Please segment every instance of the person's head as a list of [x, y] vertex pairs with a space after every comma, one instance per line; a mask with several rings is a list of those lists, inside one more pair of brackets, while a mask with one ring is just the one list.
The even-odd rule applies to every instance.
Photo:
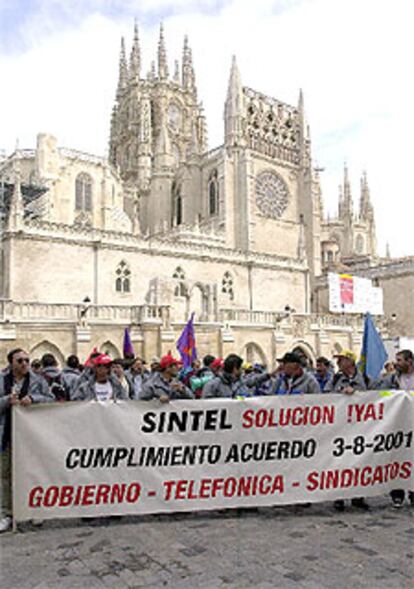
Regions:
[[191, 363], [191, 364], [193, 371], [196, 372], [201, 368], [201, 362], [198, 358]]
[[346, 374], [354, 374], [356, 370], [356, 362], [357, 358], [355, 353], [348, 349], [343, 349], [342, 351], [334, 356], [337, 360], [337, 364], [340, 371], [344, 372]]
[[328, 372], [330, 367], [330, 363], [328, 359], [322, 356], [317, 358], [316, 363], [316, 371], [320, 376], [325, 377]]
[[214, 362], [215, 358], [214, 356], [207, 354], [209, 355], [204, 356], [203, 361], [203, 363], [204, 367], [209, 368], [211, 368], [212, 363]]
[[253, 365], [249, 362], [244, 362], [242, 366], [242, 368], [245, 374], [251, 374], [253, 371]]
[[117, 358], [113, 360], [112, 365], [112, 371], [118, 378], [122, 378], [122, 377], [124, 373], [124, 360], [121, 358]]
[[41, 373], [42, 369], [42, 364], [40, 360], [38, 359], [34, 359], [31, 363], [31, 370], [37, 374]]
[[396, 367], [399, 373], [410, 373], [414, 371], [414, 356], [413, 351], [406, 349], [399, 351], [396, 355]]
[[289, 377], [298, 376], [303, 373], [303, 369], [302, 360], [301, 356], [293, 352], [288, 352], [281, 358], [277, 360], [283, 363], [283, 372]]
[[101, 354], [93, 359], [93, 368], [95, 376], [96, 381], [103, 383], [107, 381], [111, 371], [112, 364], [112, 360], [107, 354]]
[[391, 374], [395, 372], [395, 366], [394, 362], [390, 361], [387, 361], [384, 365], [384, 369], [387, 374]]
[[284, 373], [284, 363], [282, 358], [277, 358], [276, 360], [277, 364], [276, 371], [278, 374]]
[[101, 352], [97, 351], [96, 347], [92, 353], [91, 351], [91, 353], [84, 363], [84, 367], [88, 368], [91, 367], [93, 368], [94, 364], [94, 360], [101, 355]]
[[308, 368], [309, 366], [309, 362], [308, 358], [304, 352], [300, 349], [296, 349], [295, 353], [294, 351], [293, 353], [297, 355], [297, 356], [300, 360], [300, 363], [303, 368]]
[[215, 375], [221, 374], [223, 372], [224, 364], [223, 359], [221, 358], [215, 358], [211, 364], [210, 363], [210, 368]]
[[78, 370], [80, 365], [80, 362], [78, 356], [74, 355], [70, 355], [66, 360], [66, 365], [70, 368], [76, 370]]
[[135, 374], [140, 374], [143, 370], [145, 362], [144, 361], [141, 357], [137, 357], [132, 360], [131, 368], [132, 372], [137, 373]]
[[15, 348], [10, 351], [7, 355], [7, 360], [13, 373], [17, 377], [23, 377], [29, 372], [30, 368], [30, 359], [28, 354], [21, 348]]
[[224, 372], [229, 375], [236, 379], [240, 377], [242, 373], [243, 359], [239, 356], [235, 354], [229, 354], [224, 361]]
[[151, 358], [150, 365], [151, 372], [160, 372], [160, 358], [156, 356], [154, 356]]
[[49, 353], [45, 353], [41, 358], [41, 362], [43, 369], [53, 367], [53, 368], [57, 367], [58, 364], [56, 358], [53, 354]]
[[164, 378], [170, 380], [173, 378], [177, 377], [179, 371], [182, 365], [181, 361], [175, 358], [171, 354], [167, 354], [162, 357], [160, 361], [160, 370]]

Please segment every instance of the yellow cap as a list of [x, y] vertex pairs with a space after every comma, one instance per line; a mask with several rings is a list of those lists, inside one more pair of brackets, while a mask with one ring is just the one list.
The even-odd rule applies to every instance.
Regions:
[[342, 357], [347, 358], [351, 360], [355, 363], [357, 359], [357, 357], [355, 353], [351, 350], [347, 349], [342, 349], [341, 352], [340, 352], [333, 357], [338, 358]]
[[242, 366], [243, 369], [246, 370], [251, 370], [253, 367], [251, 363], [245, 362]]

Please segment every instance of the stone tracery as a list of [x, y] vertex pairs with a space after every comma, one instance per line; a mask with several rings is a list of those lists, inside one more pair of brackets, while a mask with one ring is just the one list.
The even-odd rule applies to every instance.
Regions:
[[289, 192], [286, 184], [280, 176], [270, 171], [267, 171], [260, 174], [256, 179], [256, 185], [255, 189], [256, 195], [256, 203], [260, 211], [266, 216], [275, 219], [277, 219], [281, 217], [287, 207], [289, 200]]

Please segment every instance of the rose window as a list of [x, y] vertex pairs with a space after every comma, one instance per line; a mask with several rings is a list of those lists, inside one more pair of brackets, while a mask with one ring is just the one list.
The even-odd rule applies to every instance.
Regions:
[[256, 196], [256, 203], [260, 211], [266, 216], [275, 219], [277, 219], [281, 217], [287, 207], [289, 200], [289, 192], [286, 184], [281, 177], [272, 172], [262, 172], [256, 179], [256, 184], [255, 188]]

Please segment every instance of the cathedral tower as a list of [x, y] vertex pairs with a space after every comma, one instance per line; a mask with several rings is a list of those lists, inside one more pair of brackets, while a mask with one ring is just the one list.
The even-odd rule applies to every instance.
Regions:
[[297, 108], [243, 86], [236, 61], [233, 57], [224, 112], [225, 141], [226, 226], [230, 246], [246, 250], [275, 254], [298, 260], [298, 250], [312, 265], [315, 251], [312, 235], [314, 220], [314, 208], [312, 188], [311, 158], [309, 132], [305, 122], [302, 93]]
[[185, 37], [181, 67], [181, 75], [176, 62], [174, 75], [170, 77], [163, 25], [160, 28], [156, 64], [153, 64], [145, 79], [141, 76], [141, 55], [138, 28], [135, 24], [133, 41], [129, 62], [127, 64], [125, 46], [122, 40], [119, 67], [119, 80], [111, 122], [110, 143], [110, 161], [117, 169], [139, 211], [142, 229], [151, 233], [156, 233], [172, 225], [192, 220], [185, 218], [191, 209], [186, 202], [187, 195], [184, 186], [191, 174], [188, 169], [194, 156], [198, 156], [206, 149], [206, 126], [201, 107], [197, 101], [197, 93], [191, 49]]

